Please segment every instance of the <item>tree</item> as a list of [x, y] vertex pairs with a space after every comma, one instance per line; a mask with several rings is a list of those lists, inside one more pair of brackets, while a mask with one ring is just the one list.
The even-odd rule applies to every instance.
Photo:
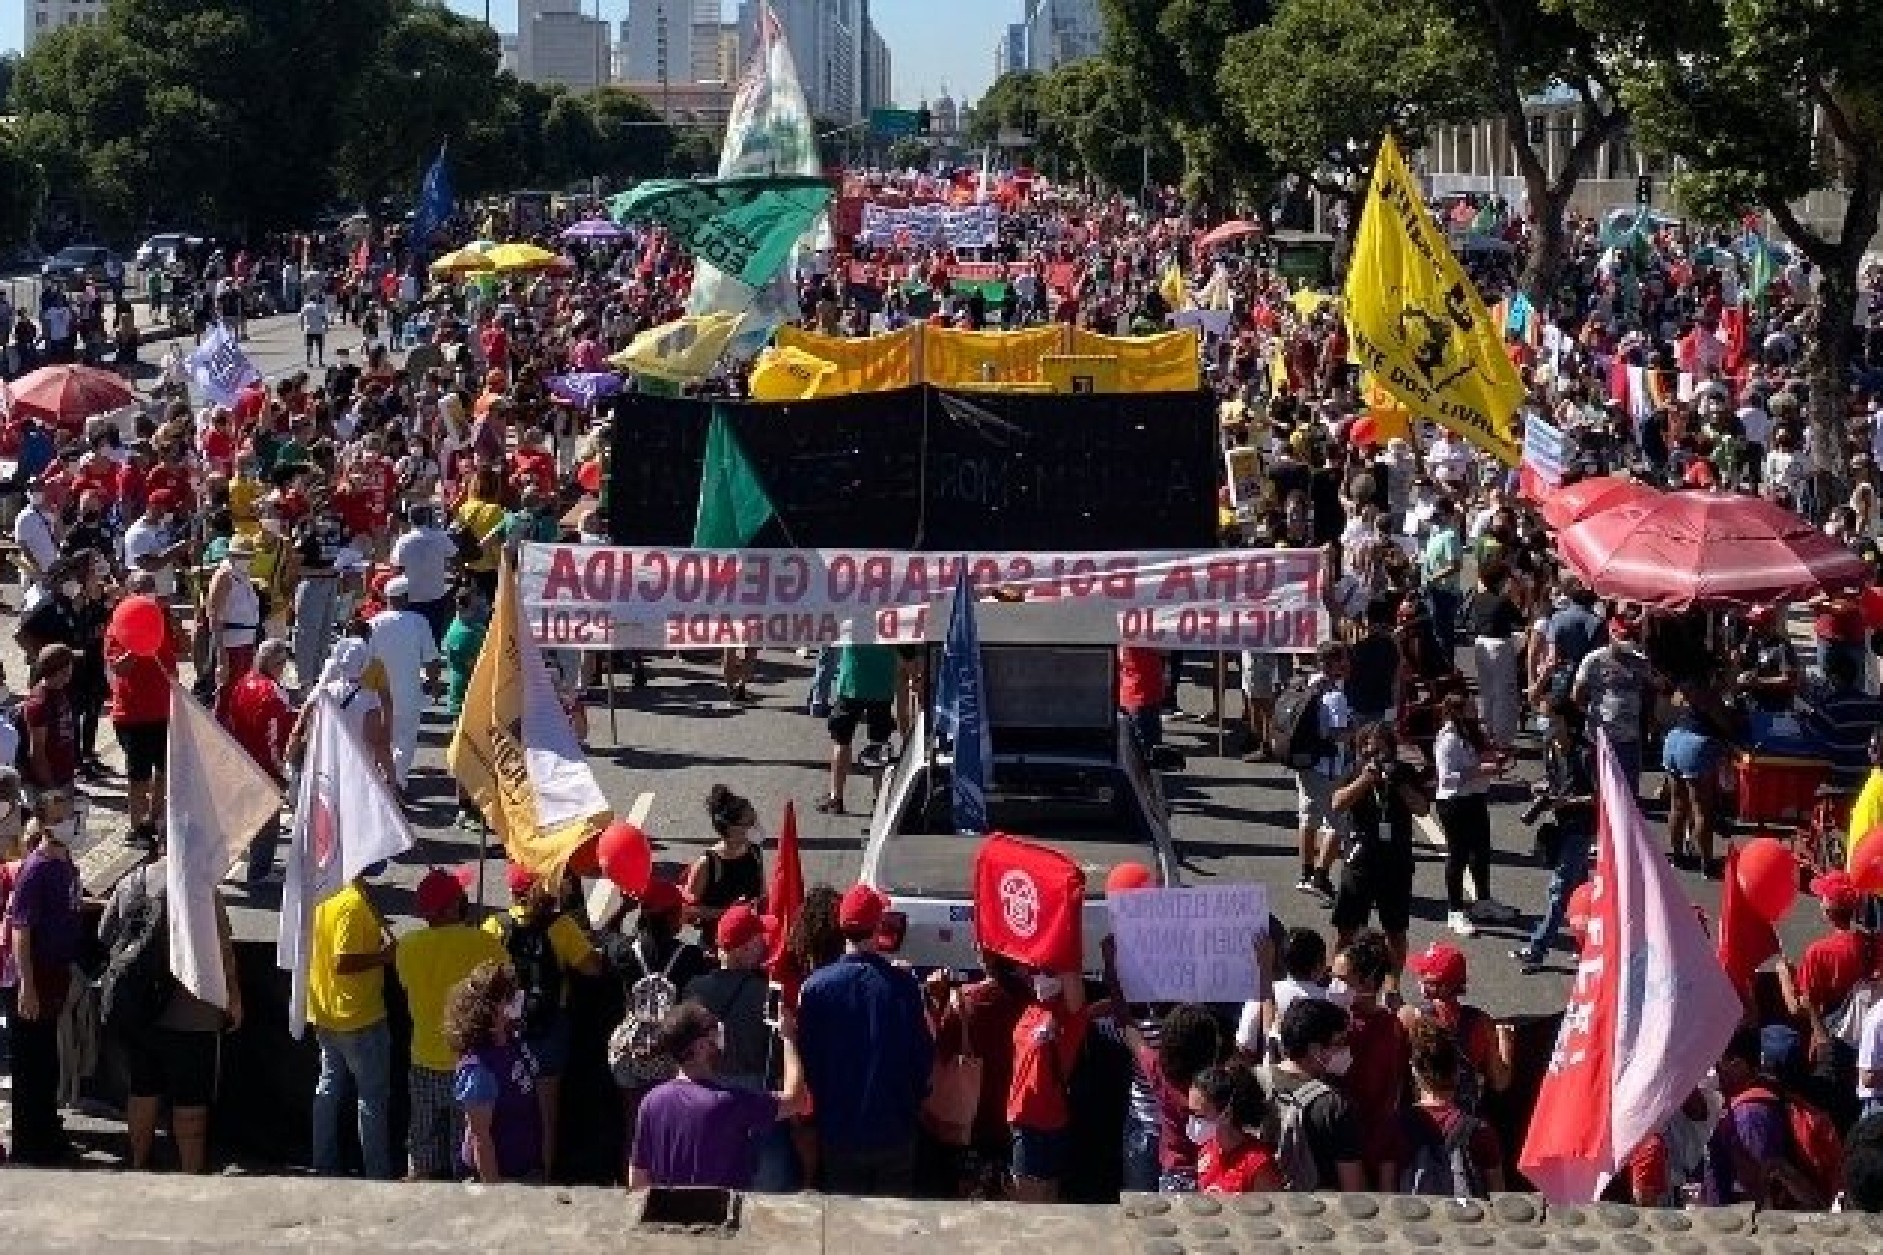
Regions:
[[709, 175], [715, 173], [718, 167], [721, 145], [721, 138], [699, 127], [690, 127], [679, 132], [670, 155], [668, 172], [671, 177], [686, 177], [694, 175]]
[[1001, 130], [1008, 129], [1031, 133], [1039, 123], [1044, 76], [1034, 71], [1014, 71], [1004, 74], [993, 83], [977, 103], [961, 137], [967, 147], [977, 149], [996, 144]]
[[1276, 173], [1268, 155], [1243, 120], [1228, 110], [1219, 82], [1231, 37], [1257, 29], [1270, 17], [1271, 0], [1099, 0], [1106, 30], [1105, 55], [1121, 72], [1129, 107], [1138, 116], [1165, 118], [1182, 149], [1186, 184], [1226, 210], [1240, 192], [1265, 192]]
[[1233, 36], [1223, 57], [1222, 96], [1282, 169], [1309, 181], [1324, 195], [1353, 204], [1364, 192], [1381, 137], [1391, 129], [1408, 149], [1420, 147], [1430, 126], [1480, 116], [1488, 104], [1481, 67], [1468, 55], [1465, 37], [1443, 9], [1428, 0], [1283, 0], [1270, 23], [1257, 30]]
[[0, 127], [0, 247], [25, 240], [31, 231], [46, 191], [44, 171], [30, 159], [20, 139]]
[[1182, 176], [1181, 152], [1176, 140], [1155, 113], [1134, 108], [1122, 71], [1101, 57], [1067, 63], [1046, 76], [1038, 88], [1040, 117], [1036, 160], [1048, 166], [1057, 161], [1104, 187], [1138, 195], [1148, 178], [1154, 185], [1175, 181]]
[[[1859, 267], [1878, 225], [1883, 189], [1883, 81], [1875, 73], [1883, 47], [1883, 4], [1797, 5], [1771, 0], [1675, 0], [1643, 6], [1630, 0], [1567, 0], [1577, 19], [1596, 36], [1642, 143], [1687, 164], [1675, 191], [1702, 218], [1728, 222], [1748, 207], [1762, 208], [1820, 273], [1806, 352], [1814, 467], [1822, 488], [1834, 489], [1841, 479], [1846, 445], [1844, 406]], [[1805, 222], [1792, 207], [1808, 193], [1837, 189], [1847, 200], [1834, 232]]]
[[662, 123], [659, 113], [640, 96], [621, 88], [603, 87], [584, 96], [594, 118], [597, 132], [596, 162], [592, 173], [617, 181], [660, 176], [667, 168], [675, 140], [673, 129]]
[[894, 141], [887, 150], [886, 161], [890, 168], [896, 170], [927, 170], [932, 163], [932, 153], [927, 145], [915, 137], [903, 137]]
[[602, 140], [594, 114], [583, 97], [564, 92], [553, 100], [543, 124], [543, 137], [545, 154], [544, 173], [557, 183], [565, 183], [584, 176], [593, 171]]

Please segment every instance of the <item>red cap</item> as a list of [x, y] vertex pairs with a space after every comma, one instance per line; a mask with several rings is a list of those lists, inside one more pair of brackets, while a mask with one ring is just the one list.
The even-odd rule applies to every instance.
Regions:
[[868, 935], [875, 932], [890, 904], [889, 899], [877, 889], [864, 884], [856, 884], [846, 891], [841, 900], [839, 910], [839, 928], [846, 934]]
[[645, 913], [656, 915], [665, 915], [679, 912], [683, 906], [683, 898], [679, 889], [670, 882], [652, 878], [639, 897], [640, 908]]
[[514, 896], [520, 896], [527, 893], [538, 877], [516, 863], [510, 863], [507, 868], [506, 875], [509, 892]]
[[1435, 942], [1424, 953], [1408, 958], [1407, 965], [1418, 977], [1434, 984], [1461, 990], [1467, 982], [1467, 962], [1464, 954], [1457, 947], [1441, 942]]
[[759, 915], [751, 906], [741, 903], [731, 907], [720, 917], [715, 934], [716, 947], [723, 953], [738, 949], [756, 939], [772, 936], [777, 924], [772, 917]]
[[1141, 863], [1128, 861], [1117, 864], [1109, 873], [1106, 880], [1106, 890], [1107, 896], [1156, 886], [1156, 877], [1153, 870]]
[[[465, 899], [466, 889], [458, 878], [443, 869], [433, 868], [422, 878], [415, 891], [415, 908], [420, 917], [429, 921], [448, 915]], [[475, 868], [470, 873], [475, 877]]]
[[170, 489], [159, 489], [149, 494], [147, 505], [159, 511], [173, 510], [179, 506], [179, 500], [176, 492]]
[[1824, 908], [1843, 912], [1854, 912], [1860, 904], [1862, 895], [1849, 874], [1841, 870], [1833, 870], [1820, 875], [1811, 880], [1809, 887], [1812, 894], [1819, 898]]

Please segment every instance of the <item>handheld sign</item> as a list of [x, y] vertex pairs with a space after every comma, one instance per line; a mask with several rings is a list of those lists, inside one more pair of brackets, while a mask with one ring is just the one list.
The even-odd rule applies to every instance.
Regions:
[[1266, 885], [1254, 884], [1198, 888], [1144, 889], [1108, 897], [1119, 980], [1126, 998], [1132, 1002], [1240, 1002], [1261, 996], [1254, 941], [1267, 929], [1270, 916]]

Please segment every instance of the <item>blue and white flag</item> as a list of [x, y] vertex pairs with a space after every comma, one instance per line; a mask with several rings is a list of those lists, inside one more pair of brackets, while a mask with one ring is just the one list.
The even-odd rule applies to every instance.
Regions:
[[242, 350], [236, 336], [223, 324], [219, 322], [211, 325], [205, 337], [186, 358], [186, 366], [191, 380], [200, 394], [209, 403], [226, 406], [234, 404], [239, 390], [249, 383], [261, 379], [260, 373]]
[[938, 681], [934, 720], [938, 735], [948, 738], [952, 746], [952, 805], [954, 824], [959, 832], [979, 834], [988, 831], [987, 793], [991, 785], [992, 749], [986, 706], [986, 694], [968, 560], [961, 558]]
[[422, 249], [433, 234], [437, 232], [454, 211], [454, 196], [448, 168], [445, 148], [441, 146], [438, 154], [424, 176], [414, 214], [410, 237], [413, 249]]

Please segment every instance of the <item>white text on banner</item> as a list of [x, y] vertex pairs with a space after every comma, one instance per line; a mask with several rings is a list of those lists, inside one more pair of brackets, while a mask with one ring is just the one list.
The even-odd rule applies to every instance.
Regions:
[[[842, 549], [746, 550], [532, 544], [523, 547], [519, 570], [525, 618], [540, 644], [561, 649], [714, 649], [736, 646], [791, 648], [839, 643], [915, 644], [925, 640], [929, 607], [950, 593], [962, 555]], [[967, 553], [976, 588], [1017, 590], [1030, 600], [1087, 599], [1116, 611], [1123, 643], [1197, 651], [1307, 652], [1328, 637], [1320, 556], [1316, 551], [1231, 549], [1177, 552]]]

